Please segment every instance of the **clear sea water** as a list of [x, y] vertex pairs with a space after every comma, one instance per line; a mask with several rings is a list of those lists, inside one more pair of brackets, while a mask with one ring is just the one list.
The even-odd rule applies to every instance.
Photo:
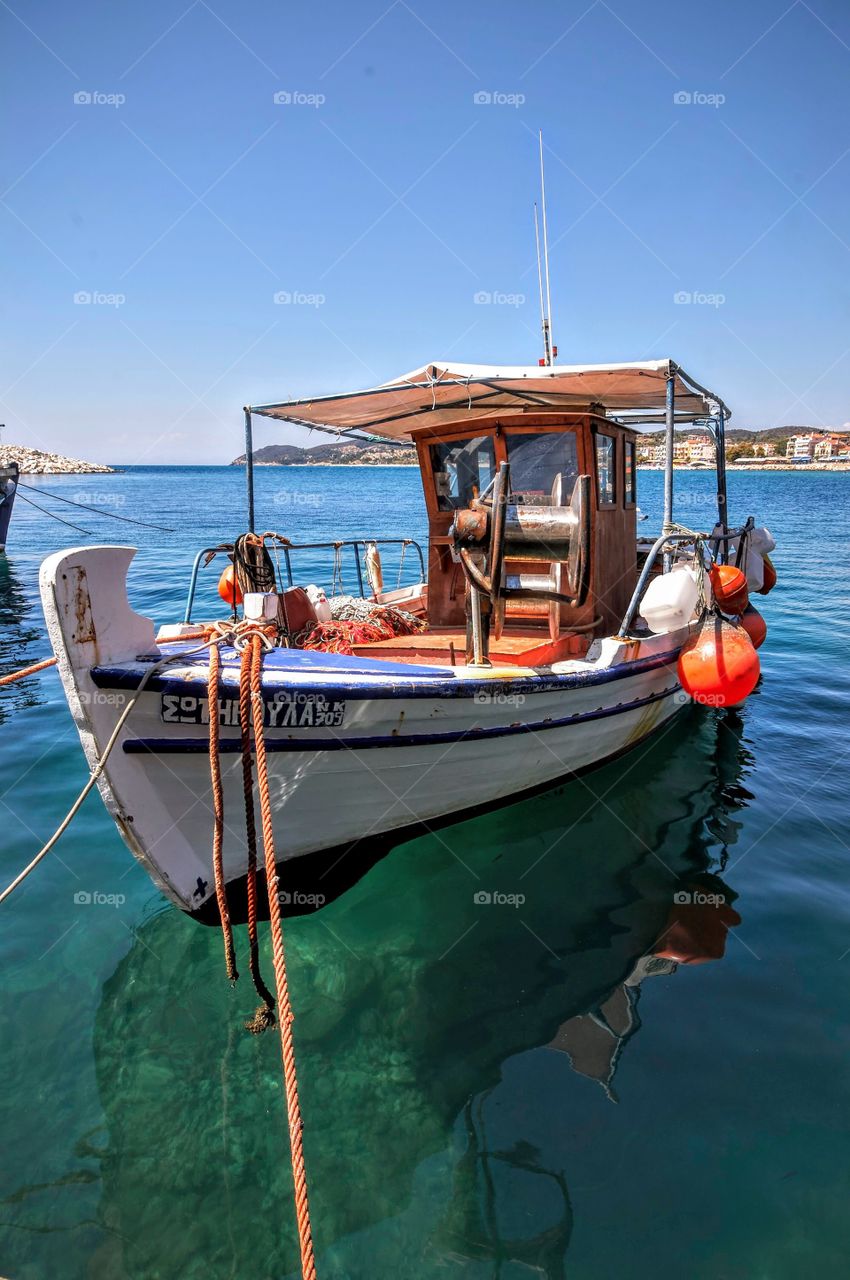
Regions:
[[[850, 605], [848, 478], [834, 474], [730, 474], [732, 516], [756, 515], [776, 535], [779, 584], [762, 606], [769, 625], [761, 685], [741, 712], [687, 712], [654, 742], [568, 786], [398, 847], [324, 910], [286, 924], [315, 1238], [322, 1280], [567, 1277], [571, 1280], [799, 1280], [847, 1275], [850, 1237], [850, 903], [847, 781]], [[298, 1270], [277, 1034], [253, 1039], [241, 1029], [256, 1002], [245, 977], [232, 990], [224, 977], [220, 936], [168, 906], [127, 852], [95, 793], [55, 852], [0, 911], [0, 1274], [13, 1280], [282, 1280]], [[232, 468], [141, 468], [112, 476], [32, 479], [54, 511], [109, 540], [139, 546], [128, 589], [134, 606], [160, 620], [179, 618], [193, 551], [241, 531], [242, 473]], [[87, 777], [82, 752], [54, 671], [0, 692], [0, 871], [4, 885], [52, 832]], [[287, 468], [257, 471], [259, 524], [301, 539], [425, 533], [416, 470]], [[87, 540], [19, 502], [0, 576], [0, 666], [4, 672], [47, 654], [36, 584], [39, 561], [48, 551]], [[711, 524], [711, 475], [679, 473], [679, 518], [698, 527]], [[175, 533], [137, 529], [50, 502], [48, 488], [126, 517], [157, 520]], [[651, 531], [660, 519], [661, 474], [641, 472], [641, 503]], [[673, 963], [674, 943], [705, 963]], [[78, 900], [93, 893], [117, 898], [117, 906]], [[483, 892], [515, 901], [476, 903]]]

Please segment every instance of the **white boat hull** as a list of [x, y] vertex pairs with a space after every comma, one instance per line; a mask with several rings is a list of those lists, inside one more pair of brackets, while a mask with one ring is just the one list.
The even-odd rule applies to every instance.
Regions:
[[[278, 649], [265, 662], [263, 685], [269, 770], [278, 856], [284, 861], [320, 851], [344, 851], [526, 792], [614, 757], [659, 729], [687, 700], [677, 680], [676, 659], [688, 630], [626, 643], [611, 638], [594, 644], [587, 658], [538, 669], [495, 667], [488, 671], [407, 665]], [[127, 843], [165, 893], [185, 910], [203, 915], [215, 906], [211, 859], [213, 816], [208, 748], [207, 655], [178, 659], [141, 693], [99, 780], [101, 792]], [[66, 692], [91, 766], [99, 758], [126, 702], [153, 660], [191, 646], [155, 646], [152, 623], [131, 612], [123, 586], [133, 550], [106, 547], [81, 549], [48, 558], [42, 569], [43, 604]], [[224, 864], [228, 884], [243, 882], [247, 866], [238, 710], [238, 655], [224, 648], [219, 712], [225, 809]]]

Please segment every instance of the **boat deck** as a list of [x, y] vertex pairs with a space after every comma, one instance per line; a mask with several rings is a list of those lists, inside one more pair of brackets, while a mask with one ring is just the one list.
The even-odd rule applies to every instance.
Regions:
[[[466, 629], [431, 628], [428, 632], [412, 635], [398, 636], [388, 640], [352, 646], [357, 656], [374, 659], [389, 659], [396, 662], [445, 666], [466, 666]], [[490, 658], [493, 663], [532, 667], [541, 666], [584, 656], [591, 641], [591, 636], [580, 634], [565, 634], [553, 642], [545, 631], [529, 628], [511, 629], [503, 633], [499, 640], [490, 640]]]

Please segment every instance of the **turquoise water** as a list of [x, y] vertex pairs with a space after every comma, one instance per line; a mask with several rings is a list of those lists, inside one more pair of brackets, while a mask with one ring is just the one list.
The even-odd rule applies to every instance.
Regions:
[[[731, 474], [732, 515], [756, 514], [776, 535], [779, 584], [763, 607], [771, 631], [761, 652], [764, 681], [740, 714], [693, 711], [618, 762], [537, 798], [400, 846], [322, 912], [286, 923], [319, 1277], [470, 1277], [650, 1280], [673, 1273], [694, 1280], [777, 1280], [846, 1275], [850, 1181], [850, 905], [846, 784], [850, 570], [846, 477], [834, 474]], [[14, 1280], [283, 1279], [297, 1269], [277, 1035], [249, 1038], [240, 1025], [256, 1004], [248, 981], [227, 986], [220, 937], [168, 907], [123, 846], [97, 795], [90, 798], [58, 849], [2, 910], [0, 1274]], [[141, 549], [129, 577], [132, 604], [162, 621], [179, 615], [194, 550], [240, 532], [241, 473], [223, 468], [145, 468], [114, 476], [45, 478], [31, 483], [133, 518], [154, 518], [177, 532], [142, 531], [51, 503], [67, 519]], [[54, 672], [0, 692], [0, 871], [4, 885], [54, 829], [87, 777], [83, 756]], [[258, 471], [258, 522], [299, 539], [425, 533], [415, 470], [299, 468]], [[0, 576], [0, 670], [46, 655], [36, 582], [42, 555], [86, 539], [19, 503]], [[681, 521], [711, 524], [711, 476], [678, 474]], [[652, 530], [660, 517], [661, 475], [641, 473], [641, 502]], [[673, 943], [703, 957], [706, 963], [674, 964]], [[78, 894], [112, 895], [117, 905], [75, 902]], [[514, 900], [477, 904], [481, 892]], [[197, 610], [209, 613], [211, 584]]]

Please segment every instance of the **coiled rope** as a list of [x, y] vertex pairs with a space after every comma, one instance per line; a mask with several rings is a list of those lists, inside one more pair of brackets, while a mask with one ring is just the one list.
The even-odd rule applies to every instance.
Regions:
[[266, 881], [270, 917], [277, 998], [278, 1018], [284, 1076], [297, 1223], [303, 1280], [315, 1280], [316, 1272], [309, 1208], [308, 1193], [303, 1151], [303, 1124], [299, 1102], [292, 1027], [294, 1017], [290, 1000], [284, 946], [282, 915], [279, 895], [271, 804], [263, 722], [262, 677], [263, 641], [258, 634], [249, 639], [250, 656], [250, 692], [265, 861]]

